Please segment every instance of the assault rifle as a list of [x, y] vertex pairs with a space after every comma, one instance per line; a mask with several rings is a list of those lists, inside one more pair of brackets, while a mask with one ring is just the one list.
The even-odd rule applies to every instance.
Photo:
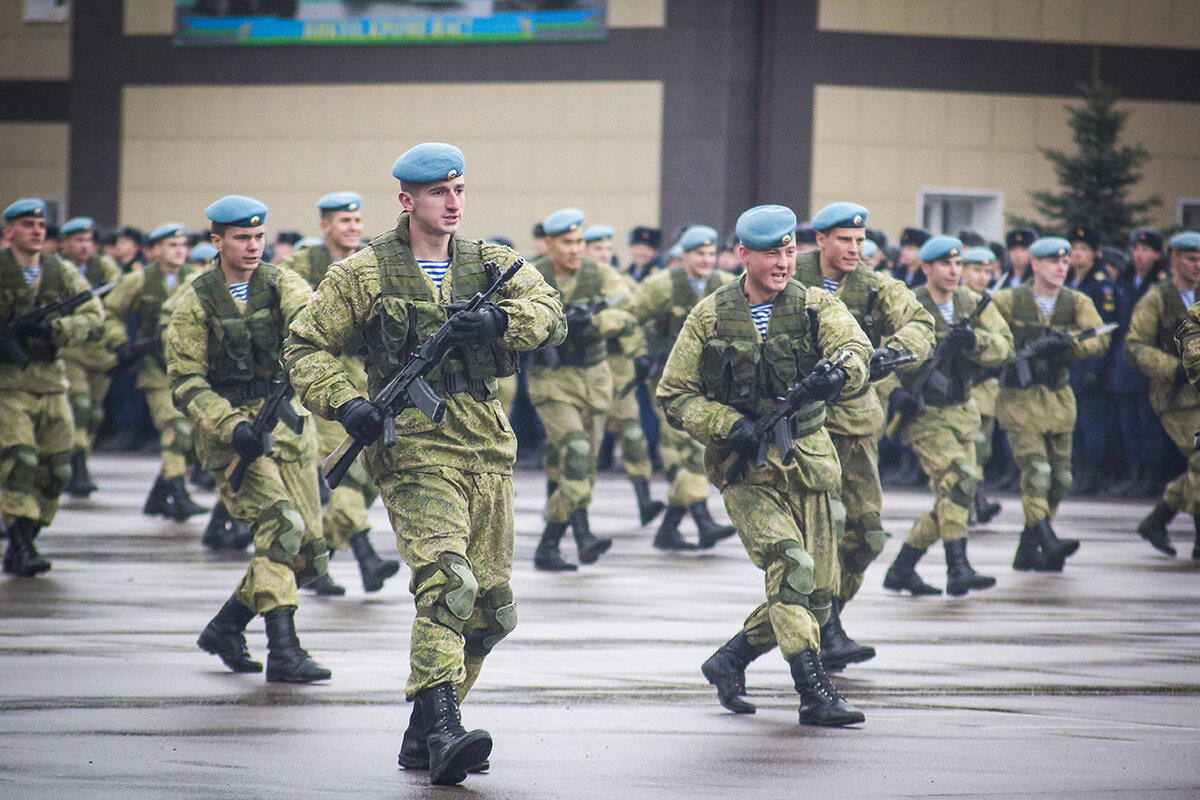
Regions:
[[882, 357], [878, 359], [872, 358], [869, 366], [870, 372], [869, 381], [873, 383], [884, 379], [899, 367], [908, 364], [915, 363], [920, 360], [916, 354], [898, 350], [897, 355], [888, 357]]
[[20, 340], [28, 330], [48, 320], [71, 313], [79, 306], [91, 299], [102, 297], [115, 288], [117, 282], [113, 281], [91, 289], [81, 291], [69, 297], [40, 306], [12, 319], [0, 329], [0, 349], [6, 360], [24, 370], [31, 360]]
[[[281, 421], [299, 435], [303, 428], [303, 421], [296, 413], [289, 402], [294, 392], [289, 382], [284, 377], [277, 377], [271, 381], [271, 389], [251, 424], [251, 430], [264, 444], [264, 456], [273, 453], [273, 445], [271, 433], [277, 423]], [[235, 492], [240, 490], [253, 459], [240, 458], [231, 473], [229, 481], [231, 489]]]
[[[591, 303], [572, 303], [564, 306], [564, 316], [569, 319], [573, 312], [586, 314], [589, 318], [594, 315], [618, 304], [628, 297], [628, 292], [612, 298], [601, 296]], [[556, 346], [543, 348], [537, 351], [539, 360], [546, 366], [553, 368], [559, 365], [561, 359]], [[572, 334], [568, 328], [568, 338]]]
[[1019, 387], [1024, 388], [1032, 382], [1031, 359], [1043, 355], [1047, 352], [1074, 342], [1084, 340], [1114, 331], [1118, 326], [1115, 322], [1103, 325], [1084, 328], [1074, 332], [1064, 331], [1053, 331], [1027, 344], [1015, 353], [1013, 359], [1004, 367], [1015, 371]]
[[650, 365], [645, 377], [636, 375], [618, 392], [617, 397], [622, 399], [626, 397], [640, 385], [647, 385], [651, 379], [660, 375], [668, 358], [671, 348], [666, 349], [650, 354]]
[[[418, 350], [398, 373], [392, 377], [372, 402], [384, 419], [383, 440], [386, 447], [393, 447], [396, 441], [395, 416], [410, 407], [416, 407], [432, 421], [439, 424], [445, 412], [445, 402], [434, 390], [425, 377], [440, 364], [452, 345], [449, 339], [450, 321], [459, 313], [477, 310], [511, 280], [526, 262], [518, 257], [485, 291], [475, 294], [460, 311], [451, 314], [443, 325], [421, 344]], [[331, 489], [337, 487], [364, 447], [352, 435], [347, 437], [324, 461], [321, 469]], [[500, 266], [494, 262], [486, 262], [484, 270], [493, 271]]]
[[143, 357], [150, 356], [161, 369], [166, 373], [167, 367], [162, 347], [161, 335], [155, 335], [137, 338], [131, 344], [132, 363], [137, 364]]
[[[949, 380], [940, 369], [957, 353], [958, 347], [952, 344], [953, 336], [947, 336], [937, 345], [927, 361], [918, 369], [915, 377], [906, 390], [919, 399], [917, 408], [904, 413], [894, 413], [886, 429], [885, 436], [894, 439], [899, 433], [922, 409], [924, 391], [927, 385], [944, 394], [950, 387]], [[951, 331], [970, 329], [990, 303], [993, 296], [990, 291], [984, 291], [975, 307], [967, 316], [951, 325]]]

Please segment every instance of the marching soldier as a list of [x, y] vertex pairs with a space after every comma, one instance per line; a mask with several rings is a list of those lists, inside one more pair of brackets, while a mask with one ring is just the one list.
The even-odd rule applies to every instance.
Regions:
[[923, 284], [925, 280], [924, 274], [920, 267], [918, 255], [919, 249], [932, 235], [924, 228], [910, 227], [903, 230], [900, 239], [899, 258], [893, 270], [893, 276], [907, 285], [910, 289], [914, 289]]
[[1187, 469], [1167, 485], [1159, 501], [1138, 526], [1138, 533], [1158, 550], [1171, 556], [1176, 554], [1165, 526], [1180, 511], [1193, 516], [1196, 534], [1193, 558], [1200, 558], [1200, 452], [1193, 447], [1193, 437], [1200, 429], [1200, 395], [1189, 386], [1189, 369], [1184, 364], [1196, 354], [1195, 327], [1181, 328], [1196, 300], [1196, 290], [1200, 282], [1200, 232], [1186, 231], [1170, 238], [1170, 278], [1151, 289], [1135, 307], [1124, 346], [1124, 357], [1151, 378], [1150, 399], [1164, 429], [1187, 459]]
[[428, 769], [432, 784], [459, 784], [470, 770], [485, 769], [492, 742], [486, 730], [464, 731], [458, 706], [478, 677], [485, 656], [518, 622], [510, 581], [513, 553], [513, 494], [511, 477], [517, 442], [494, 394], [495, 378], [514, 372], [517, 352], [559, 343], [565, 334], [560, 303], [533, 267], [522, 266], [491, 300], [474, 311], [454, 314], [449, 333], [454, 350], [427, 378], [447, 404], [440, 425], [412, 407], [395, 414], [396, 443], [389, 448], [379, 441], [388, 409], [381, 409], [362, 396], [340, 362], [340, 356], [357, 335], [365, 339], [368, 385], [373, 396], [405, 365], [406, 355], [417, 350], [467, 300], [488, 288], [518, 257], [508, 248], [456, 235], [465, 200], [464, 159], [458, 147], [426, 142], [406, 151], [394, 164], [403, 209], [395, 229], [376, 237], [364, 249], [332, 267], [307, 308], [295, 322], [283, 355], [293, 384], [304, 403], [321, 416], [338, 419], [355, 441], [367, 447], [361, 457], [389, 512], [401, 554], [413, 573], [410, 587], [416, 604], [406, 696], [415, 703], [397, 760], [407, 769]]
[[[980, 434], [981, 438], [976, 445], [976, 465], [978, 474], [971, 517], [972, 521], [982, 524], [990, 522], [1001, 510], [1001, 504], [989, 500], [986, 496], [984, 482], [984, 467], [991, 457], [996, 427], [995, 408], [999, 390], [998, 369], [986, 369], [984, 377], [975, 384], [972, 390], [972, 396], [981, 419]], [[962, 285], [981, 296], [994, 278], [995, 253], [989, 247], [971, 247], [964, 251], [962, 257]]]
[[[653, 274], [641, 283], [635, 295], [632, 311], [646, 331], [649, 345], [656, 356], [647, 356], [637, 364], [639, 377], [648, 380], [651, 391], [656, 391], [658, 376], [651, 374], [654, 362], [662, 363], [674, 344], [687, 316], [699, 301], [734, 279], [731, 274], [715, 269], [718, 234], [713, 228], [693, 224], [680, 237], [681, 265]], [[660, 449], [670, 486], [668, 492], [668, 508], [653, 541], [654, 547], [666, 550], [708, 549], [736, 532], [732, 526], [718, 525], [708, 508], [709, 483], [704, 466], [704, 446], [684, 431], [667, 423], [657, 402], [654, 409], [659, 415]], [[688, 513], [698, 528], [698, 542], [694, 544], [683, 539], [678, 526]]]
[[[905, 284], [862, 263], [868, 209], [855, 203], [839, 202], [822, 208], [811, 220], [819, 250], [797, 257], [796, 279], [807, 286], [822, 286], [845, 304], [874, 348], [872, 378], [879, 380], [888, 374], [876, 366], [886, 360], [908, 352], [924, 360], [934, 343], [934, 320]], [[877, 394], [868, 382], [857, 392], [845, 395], [827, 409], [825, 426], [836, 448], [842, 471], [838, 496], [845, 510], [845, 532], [838, 546], [839, 578], [828, 621], [821, 626], [821, 660], [826, 669], [836, 671], [849, 664], [867, 660], [875, 656], [875, 648], [859, 644], [845, 633], [840, 620], [841, 611], [861, 587], [866, 569], [883, 550], [888, 536], [881, 524], [882, 494], [878, 464], [878, 448], [884, 425], [884, 413]]]
[[995, 285], [993, 289], [1015, 288], [1023, 283], [1029, 282], [1033, 278], [1030, 269], [1033, 257], [1030, 252], [1030, 246], [1038, 237], [1037, 231], [1029, 227], [1015, 227], [1006, 232], [1005, 239], [1005, 244], [1008, 267], [1001, 275], [1007, 274], [1007, 278], [1002, 285]]
[[997, 420], [1007, 433], [1020, 474], [1021, 499], [1025, 521], [1013, 564], [1016, 570], [1061, 571], [1066, 558], [1078, 550], [1079, 540], [1057, 538], [1051, 523], [1072, 482], [1071, 445], [1076, 413], [1076, 402], [1068, 382], [1069, 368], [1076, 360], [1101, 354], [1107, 346], [1108, 334], [1084, 338], [1073, 336], [1082, 330], [1103, 324], [1090, 298], [1063, 286], [1069, 267], [1070, 241], [1057, 237], [1043, 237], [1030, 245], [1032, 280], [1016, 288], [998, 291], [992, 301], [1010, 328], [1018, 356], [1029, 346], [1029, 381], [1026, 385], [1019, 369], [1009, 365], [1001, 372], [1001, 388], [997, 401]]
[[629, 238], [630, 251], [632, 260], [624, 271], [636, 281], [640, 282], [650, 275], [662, 269], [663, 265], [659, 252], [662, 240], [662, 233], [660, 229], [643, 226], [637, 226], [630, 231]]
[[[399, 561], [380, 558], [370, 542], [369, 534], [368, 509], [379, 493], [360, 463], [356, 462], [338, 486], [332, 489], [323, 512], [322, 528], [331, 559], [336, 551], [351, 549], [358, 564], [365, 592], [378, 592], [386, 580], [399, 572]], [[280, 262], [280, 266], [290, 268], [306, 279], [312, 288], [318, 287], [332, 265], [340, 262], [359, 249], [363, 232], [361, 198], [357, 193], [346, 191], [324, 195], [317, 203], [324, 242], [302, 248]], [[334, 451], [346, 436], [339, 422], [318, 417], [315, 421], [319, 452], [322, 458]], [[354, 341], [341, 356], [342, 369], [363, 395], [367, 393], [367, 378], [363, 358], [355, 352], [358, 342]], [[343, 595], [346, 590], [326, 574], [310, 587], [319, 594]]]
[[[193, 279], [175, 305], [163, 340], [175, 405], [193, 422], [196, 455], [217, 479], [220, 498], [231, 515], [250, 524], [255, 550], [240, 584], [199, 636], [198, 647], [219, 657], [234, 672], [261, 672], [262, 664], [251, 657], [243, 631], [254, 615], [263, 615], [268, 639], [267, 681], [308, 682], [329, 679], [331, 672], [311, 659], [296, 636], [294, 616], [298, 606], [297, 585], [306, 585], [325, 572], [328, 558], [322, 534], [316, 470], [316, 438], [313, 425], [303, 425], [300, 435], [283, 425], [275, 425], [264, 438], [251, 425], [280, 372], [280, 356], [287, 325], [307, 303], [311, 292], [304, 280], [293, 272], [262, 262], [267, 206], [252, 198], [230, 194], [207, 207], [205, 214], [212, 223], [211, 240], [219, 250], [213, 268]], [[235, 491], [230, 482], [237, 461], [249, 463], [242, 486]]]
[[[738, 253], [746, 274], [702, 299], [687, 318], [667, 362], [657, 393], [669, 421], [706, 445], [705, 464], [709, 479], [721, 490], [727, 510], [753, 563], [764, 571], [767, 600], [750, 615], [740, 632], [703, 664], [702, 672], [717, 688], [721, 704], [737, 713], [752, 713], [756, 708], [745, 700], [745, 666], [753, 658], [779, 644], [801, 698], [799, 719], [802, 724], [837, 726], [863, 722], [863, 714], [840, 697], [826, 676], [819, 657], [821, 625], [829, 616], [836, 572], [836, 541], [833, 495], [841, 481], [836, 453], [824, 425], [824, 402], [859, 391], [866, 381], [871, 345], [847, 309], [827, 292], [793, 281], [796, 216], [784, 206], [769, 205], [750, 208], [737, 220]], [[796, 456], [785, 464], [777, 447], [770, 448], [764, 466], [754, 466], [760, 447], [755, 421], [775, 408], [777, 398], [791, 393], [800, 384], [797, 408], [787, 407]]]
[[5, 233], [10, 245], [0, 251], [0, 317], [16, 328], [0, 350], [0, 459], [0, 511], [10, 539], [3, 558], [3, 572], [27, 578], [51, 569], [51, 562], [38, 553], [33, 543], [40, 530], [53, 522], [61, 494], [70, 479], [73, 426], [66, 367], [59, 355], [60, 348], [93, 340], [102, 329], [103, 309], [98, 298], [89, 298], [71, 313], [20, 323], [20, 318], [38, 307], [66, 299], [90, 288], [86, 279], [66, 262], [42, 251], [46, 225], [44, 201], [28, 197], [12, 203], [3, 212]]
[[939, 350], [925, 369], [900, 375], [901, 386], [891, 396], [892, 409], [899, 418], [899, 431], [904, 443], [915, 451], [929, 479], [935, 498], [934, 508], [917, 518], [904, 545], [884, 577], [884, 587], [894, 591], [907, 590], [916, 595], [941, 593], [918, 577], [914, 566], [931, 544], [940, 540], [944, 546], [947, 570], [947, 593], [956, 596], [992, 587], [996, 579], [975, 573], [966, 555], [967, 523], [979, 477], [975, 446], [982, 422], [970, 392], [985, 368], [998, 366], [1012, 356], [1012, 335], [997, 310], [986, 306], [979, 313], [980, 295], [958, 285], [962, 274], [962, 242], [953, 236], [932, 236], [917, 254], [928, 280], [916, 292], [917, 299], [933, 317]]

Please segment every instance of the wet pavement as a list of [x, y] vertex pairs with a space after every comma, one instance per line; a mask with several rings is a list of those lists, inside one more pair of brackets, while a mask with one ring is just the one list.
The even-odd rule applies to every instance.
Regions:
[[[762, 581], [735, 539], [701, 554], [661, 554], [649, 547], [654, 528], [637, 528], [632, 490], [617, 476], [601, 477], [591, 518], [594, 531], [616, 541], [599, 563], [573, 574], [538, 574], [529, 563], [542, 523], [543, 479], [536, 473], [518, 473], [515, 588], [521, 625], [493, 654], [463, 710], [467, 726], [488, 728], [495, 740], [491, 771], [454, 788], [429, 788], [424, 774], [398, 770], [395, 758], [410, 709], [403, 697], [412, 609], [405, 571], [375, 595], [364, 595], [352, 557], [340, 553], [331, 572], [350, 592], [342, 598], [303, 597], [297, 619], [303, 645], [334, 674], [329, 683], [307, 686], [266, 684], [261, 675], [235, 675], [195, 647], [196, 636], [242, 575], [245, 555], [208, 555], [198, 543], [204, 521], [179, 524], [142, 517], [140, 508], [158, 465], [152, 457], [100, 455], [92, 463], [101, 491], [88, 501], [70, 500], [38, 544], [54, 563], [53, 571], [36, 579], [0, 578], [0, 798], [402, 798], [967, 797], [1140, 798], [1200, 796], [1200, 563], [1190, 559], [1192, 520], [1180, 517], [1171, 526], [1180, 558], [1160, 556], [1132, 532], [1149, 505], [1070, 499], [1056, 528], [1084, 542], [1062, 575], [1016, 573], [1009, 567], [1020, 523], [1019, 502], [1010, 496], [996, 522], [971, 534], [970, 557], [976, 568], [999, 579], [996, 588], [957, 599], [899, 597], [881, 589], [882, 575], [913, 517], [931, 504], [924, 491], [886, 490], [884, 520], [894, 538], [843, 617], [851, 636], [877, 647], [880, 655], [833, 678], [843, 694], [866, 713], [866, 724], [837, 731], [799, 726], [787, 666], [775, 651], [751, 665], [747, 679], [758, 714], [738, 717], [722, 710], [697, 668], [762, 598]], [[383, 510], [376, 504], [372, 539], [382, 554], [394, 553]], [[918, 569], [928, 582], [944, 585], [944, 559], [932, 549]], [[266, 657], [262, 621], [255, 620], [247, 636], [255, 656]]]

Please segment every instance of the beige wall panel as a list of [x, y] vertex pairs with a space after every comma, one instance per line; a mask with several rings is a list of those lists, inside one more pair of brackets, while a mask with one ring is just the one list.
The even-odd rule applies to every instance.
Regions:
[[954, 186], [973, 187], [989, 187], [993, 174], [991, 163], [992, 155], [991, 151], [983, 149], [947, 149], [945, 156], [947, 179], [952, 181]]
[[820, 159], [814, 157], [812, 173], [812, 192], [814, 196], [829, 197], [835, 196], [842, 201], [859, 190], [860, 183], [858, 178], [861, 164], [859, 156], [859, 148], [851, 144], [831, 143], [820, 145]]
[[664, 27], [666, 17], [666, 0], [608, 0], [608, 26], [614, 28], [649, 27]]
[[0, 80], [45, 80], [66, 79], [70, 77], [70, 23], [24, 23], [23, 18], [23, 3], [18, 0], [3, 0], [0, 4]]
[[1085, 0], [1044, 0], [1041, 7], [1037, 30], [1039, 39], [1065, 41], [1083, 41], [1085, 9]]
[[0, 183], [0, 208], [21, 197], [36, 196], [61, 201], [65, 199], [67, 187], [67, 169], [69, 146], [69, 130], [67, 124], [49, 123], [6, 123], [0, 123]]
[[992, 103], [994, 110], [994, 125], [993, 140], [999, 149], [1026, 148], [1029, 142], [1035, 140], [1037, 128], [1036, 100], [1024, 97], [1002, 96], [992, 96]]
[[1091, 0], [1083, 21], [1082, 39], [1086, 41], [1101, 42], [1120, 42], [1129, 29], [1130, 14], [1131, 10], [1126, 0]]
[[[466, 153], [469, 201], [464, 234], [481, 235], [507, 234], [528, 250], [532, 224], [560, 206], [579, 205], [594, 219], [601, 208], [620, 232], [639, 224], [657, 224], [660, 186], [662, 86], [652, 82], [574, 84], [402, 85], [126, 87], [123, 94], [123, 133], [119, 215], [122, 221], [148, 228], [170, 218], [202, 229], [204, 206], [229, 192], [255, 196], [270, 205], [270, 230], [297, 229], [309, 234], [317, 232], [315, 200], [328, 191], [352, 189], [364, 195], [364, 227], [373, 234], [392, 226], [399, 209], [390, 167], [398, 154], [419, 141], [452, 141]], [[319, 108], [344, 121], [320, 125]], [[597, 125], [597, 108], [621, 108]], [[236, 125], [237, 120], [263, 121], [250, 125]]]
[[902, 129], [905, 143], [912, 145], [945, 145], [947, 141], [947, 123], [949, 115], [948, 98], [944, 95], [933, 93], [912, 93], [905, 104]]
[[978, 38], [985, 32], [993, 33], [996, 29], [996, 20], [999, 13], [993, 0], [954, 0], [951, 12], [951, 28], [950, 35], [971, 38]]
[[955, 99], [952, 107], [948, 108], [945, 129], [945, 141], [947, 145], [956, 147], [979, 148], [991, 147], [994, 142], [995, 133], [994, 114], [995, 102], [985, 96], [968, 96]]
[[[174, 3], [163, 0], [124, 0], [123, 33], [128, 36], [143, 35], [169, 35], [174, 33]], [[79, 2], [87, 0], [75, 0]]]
[[883, 199], [899, 196], [903, 192], [904, 180], [902, 168], [905, 152], [901, 147], [883, 147], [865, 143], [859, 150], [862, 180], [861, 193], [862, 198]]
[[1064, 98], [1038, 98], [1036, 107], [1037, 123], [1035, 142], [1038, 147], [1044, 147], [1067, 150], [1074, 147], [1073, 137], [1064, 108]]
[[947, 0], [904, 0], [906, 18], [910, 20], [919, 19], [927, 30], [929, 35], [940, 36], [948, 36], [953, 35], [953, 4]]
[[1037, 37], [1037, 22], [1040, 16], [1043, 0], [1007, 0], [1004, 5], [1003, 12], [996, 14], [994, 34], [980, 30], [979, 37], [984, 38], [996, 37], [1005, 39], [1026, 40]]

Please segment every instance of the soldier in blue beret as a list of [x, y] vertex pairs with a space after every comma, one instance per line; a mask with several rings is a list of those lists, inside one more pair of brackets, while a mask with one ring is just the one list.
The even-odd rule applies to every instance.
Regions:
[[595, 224], [587, 226], [584, 230], [584, 238], [586, 250], [589, 255], [600, 263], [616, 266], [618, 264], [613, 251], [613, 238], [615, 231], [611, 226]]
[[925, 274], [920, 268], [918, 254], [919, 249], [928, 241], [932, 234], [923, 228], [915, 227], [908, 227], [903, 230], [900, 239], [900, 245], [899, 256], [893, 270], [893, 276], [902, 281], [910, 288], [916, 288], [925, 282]]
[[189, 261], [196, 263], [204, 263], [216, 257], [218, 251], [215, 246], [208, 242], [199, 242], [189, 251]]
[[[985, 466], [992, 456], [994, 439], [996, 434], [995, 405], [999, 391], [998, 370], [989, 368], [981, 380], [975, 384], [971, 394], [981, 418], [980, 433], [981, 439], [976, 445], [976, 466], [979, 478], [975, 490], [974, 502], [971, 511], [970, 524], [987, 524], [1002, 510], [1000, 503], [989, 501], [983, 479]], [[1000, 261], [991, 247], [970, 247], [965, 250], [962, 257], [963, 266], [962, 285], [978, 295], [984, 294], [991, 286], [994, 276], [994, 268]]]
[[1200, 426], [1200, 394], [1192, 390], [1181, 344], [1191, 338], [1185, 331], [1180, 340], [1175, 334], [1187, 320], [1195, 316], [1188, 311], [1196, 304], [1197, 288], [1200, 284], [1200, 232], [1184, 231], [1170, 238], [1170, 279], [1161, 282], [1146, 294], [1134, 309], [1124, 348], [1124, 357], [1151, 378], [1150, 401], [1168, 435], [1187, 460], [1187, 469], [1168, 483], [1155, 507], [1139, 524], [1137, 532], [1156, 549], [1173, 557], [1176, 553], [1165, 528], [1178, 512], [1193, 516], [1195, 536], [1192, 558], [1200, 561], [1200, 452], [1193, 447], [1193, 439]]
[[802, 255], [807, 252], [811, 252], [818, 249], [816, 241], [817, 232], [811, 225], [811, 223], [801, 223], [797, 228], [795, 234], [798, 255]]

